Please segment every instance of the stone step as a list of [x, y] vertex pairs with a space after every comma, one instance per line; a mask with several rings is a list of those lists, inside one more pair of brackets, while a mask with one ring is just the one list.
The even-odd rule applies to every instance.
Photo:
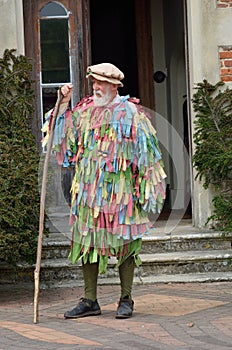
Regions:
[[177, 233], [169, 235], [159, 235], [155, 236], [151, 235], [143, 238], [142, 253], [149, 253], [154, 254], [166, 252], [200, 251], [217, 250], [231, 250], [232, 235], [227, 235], [227, 237], [224, 237], [221, 232], [204, 232], [202, 233]]
[[[196, 283], [215, 282], [219, 282], [232, 281], [232, 272], [208, 272], [206, 273], [195, 273], [183, 274], [161, 275], [137, 276], [134, 277], [134, 284], [138, 285], [155, 284], [161, 283], [165, 284], [176, 283]], [[40, 289], [59, 288], [67, 288], [84, 287], [83, 278], [80, 279], [66, 280], [44, 281], [40, 279]], [[0, 291], [5, 291], [10, 289], [15, 290], [21, 289], [34, 290], [34, 280], [28, 281], [22, 281], [19, 283], [6, 283], [0, 284]], [[120, 281], [118, 277], [110, 277], [106, 278], [98, 278], [98, 285], [119, 285]]]
[[[158, 233], [155, 235], [153, 231], [152, 234], [143, 238], [142, 253], [147, 254], [145, 253], [154, 254], [168, 252], [198, 251], [219, 250], [231, 250], [232, 235], [223, 236], [221, 232], [205, 232], [197, 233], [193, 232], [187, 233], [163, 234]], [[43, 244], [42, 257], [44, 260], [56, 258], [67, 258], [70, 250], [70, 246], [71, 238], [69, 234], [52, 233], [49, 237], [44, 239]]]
[[[201, 231], [190, 226], [186, 225], [179, 225], [171, 233], [162, 223], [159, 228], [152, 230], [151, 235], [144, 237], [141, 254], [142, 266], [135, 271], [135, 281], [180, 281], [180, 279], [188, 281], [188, 277], [193, 279], [197, 276], [202, 280], [209, 280], [209, 278], [220, 280], [232, 274], [232, 251], [231, 247], [232, 237], [232, 233], [226, 236], [221, 233], [210, 230]], [[70, 232], [61, 233], [54, 230], [48, 237], [44, 237], [43, 242], [40, 279], [43, 286], [56, 285], [60, 286], [83, 283], [82, 271], [80, 262], [74, 267], [68, 259], [68, 255], [70, 250], [71, 234]], [[26, 283], [32, 283], [34, 279], [34, 266], [24, 265], [18, 265], [18, 274], [10, 267], [6, 264], [0, 263], [0, 284], [17, 282]], [[107, 284], [112, 280], [118, 281], [118, 271], [114, 269], [116, 259], [112, 258], [109, 261], [109, 267], [106, 274], [99, 276], [99, 283]]]
[[221, 272], [232, 271], [232, 266], [231, 262], [232, 256], [232, 250], [208, 250], [207, 252], [197, 251], [171, 252], [152, 255], [153, 254], [142, 254], [142, 265], [140, 269], [141, 276], [145, 277], [151, 275], [168, 275], [182, 273], [182, 274], [197, 273], [217, 272]]
[[[174, 252], [155, 254], [140, 254], [142, 265], [135, 270], [135, 278], [143, 279], [146, 278], [160, 278], [160, 276], [165, 276], [166, 278], [171, 280], [173, 275], [205, 274], [210, 273], [226, 273], [232, 272], [232, 267], [231, 263], [232, 257], [232, 250], [208, 250], [207, 252], [197, 251]], [[67, 258], [60, 258], [56, 259], [48, 259], [41, 262], [40, 278], [42, 283], [47, 284], [64, 284], [70, 281], [82, 281], [82, 271], [80, 261], [77, 265], [73, 265]], [[21, 281], [29, 282], [34, 280], [34, 266], [22, 265], [19, 266], [20, 272], [19, 277]], [[116, 258], [110, 258], [108, 268], [106, 274], [99, 276], [99, 280], [105, 281], [110, 278], [118, 278], [118, 270], [114, 268], [116, 262]], [[14, 282], [14, 278], [11, 271], [6, 269], [1, 271], [1, 277], [0, 282], [5, 283]]]
[[[210, 250], [206, 252], [198, 251], [176, 252], [153, 254], [140, 254], [142, 262], [142, 266], [135, 271], [135, 275], [143, 277], [151, 275], [168, 275], [182, 273], [202, 273], [224, 271], [222, 272], [232, 271], [231, 258], [232, 260], [232, 250]], [[82, 273], [79, 262], [76, 266], [72, 265], [68, 259], [51, 259], [50, 260], [44, 261], [41, 266], [41, 273], [42, 279], [53, 279], [57, 278], [60, 279], [73, 278], [77, 279], [82, 278]], [[105, 278], [118, 276], [118, 272], [114, 267], [116, 263], [116, 259], [112, 257], [109, 261], [107, 273], [99, 277]], [[54, 275], [52, 271], [55, 271]]]

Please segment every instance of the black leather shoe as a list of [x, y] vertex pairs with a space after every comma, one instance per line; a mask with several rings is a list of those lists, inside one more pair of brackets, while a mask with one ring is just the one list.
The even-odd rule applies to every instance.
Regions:
[[130, 299], [128, 298], [130, 297], [126, 297], [124, 298], [120, 298], [117, 309], [115, 318], [121, 319], [125, 318], [129, 318], [132, 317], [133, 310], [134, 306], [134, 301]]
[[67, 319], [74, 318], [78, 318], [88, 316], [100, 315], [101, 314], [101, 310], [97, 300], [93, 301], [89, 299], [83, 298], [82, 297], [79, 303], [76, 307], [71, 310], [64, 313], [64, 317]]

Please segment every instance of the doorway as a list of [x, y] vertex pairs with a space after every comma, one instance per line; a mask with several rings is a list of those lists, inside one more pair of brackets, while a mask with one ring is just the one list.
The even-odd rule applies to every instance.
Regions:
[[136, 34], [135, 11], [135, 4], [134, 0], [120, 0], [112, 2], [107, 0], [90, 0], [90, 16], [91, 38], [91, 42], [92, 64], [96, 64], [104, 62], [109, 62], [116, 65], [124, 73], [125, 77], [123, 81], [124, 87], [120, 88], [120, 94], [125, 95], [138, 96], [138, 75], [137, 68], [138, 64], [137, 59]]
[[[76, 2], [68, 0], [60, 0], [59, 5], [65, 10], [69, 20], [70, 40], [69, 38], [70, 74], [71, 79], [75, 84], [73, 99], [74, 104], [91, 91], [85, 77], [87, 65], [107, 61], [112, 62], [125, 73], [124, 87], [119, 90], [119, 94], [139, 98], [142, 105], [151, 110], [155, 115], [153, 121], [160, 141], [163, 158], [167, 175], [167, 196], [162, 214], [166, 220], [172, 212], [190, 219], [192, 214], [191, 203], [191, 147], [190, 130], [191, 122], [188, 117], [187, 80], [185, 32], [186, 28], [184, 18], [187, 11], [184, 7], [186, 0], [177, 0], [173, 1], [165, 0], [120, 0], [113, 2], [106, 0], [83, 0]], [[23, 2], [25, 24], [25, 50], [28, 57], [32, 58], [33, 66], [33, 73], [32, 78], [35, 82], [35, 93], [37, 97], [35, 104], [35, 114], [32, 121], [32, 129], [39, 147], [41, 143], [41, 96], [40, 81], [41, 71], [39, 27], [39, 13], [46, 6], [58, 6], [58, 1], [40, 0], [36, 1], [28, 0]], [[165, 77], [157, 80], [157, 71], [159, 77]]]
[[[160, 218], [167, 220], [171, 213], [176, 217], [191, 219], [192, 214], [191, 205], [190, 167], [189, 146], [189, 127], [186, 103], [187, 94], [184, 31], [185, 33], [184, 14], [184, 5], [183, 0], [177, 0], [173, 2], [166, 0], [133, 0], [110, 2], [106, 0], [90, 0], [90, 22], [91, 56], [92, 64], [109, 61], [119, 67], [125, 73], [124, 87], [119, 90], [120, 94], [134, 96], [140, 98], [141, 104], [155, 111], [162, 120], [162, 127], [155, 125], [158, 134], [162, 135], [163, 142], [161, 147], [167, 174], [167, 197]], [[155, 71], [164, 73], [164, 79], [160, 81], [155, 81]]]
[[150, 0], [128, 0], [126, 1], [120, 0], [113, 2], [105, 0], [94, 1], [90, 0], [90, 26], [91, 52], [92, 64], [109, 61], [119, 67], [124, 73], [125, 77], [124, 82], [124, 87], [119, 91], [123, 96], [128, 94], [132, 97], [139, 97], [143, 105], [150, 108], [154, 108], [154, 89], [153, 82], [151, 78], [153, 74], [152, 49], [150, 15]]

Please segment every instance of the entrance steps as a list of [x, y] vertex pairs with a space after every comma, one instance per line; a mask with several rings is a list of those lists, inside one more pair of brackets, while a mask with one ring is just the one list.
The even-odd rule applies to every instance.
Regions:
[[[152, 283], [161, 282], [165, 283], [172, 282], [195, 282], [218, 281], [232, 280], [232, 251], [231, 247], [232, 239], [232, 235], [224, 236], [219, 232], [210, 231], [202, 232], [198, 232], [189, 226], [181, 228], [180, 232], [168, 234], [163, 234], [155, 230], [152, 235], [144, 238], [140, 257], [142, 261], [142, 265], [135, 270], [134, 283]], [[41, 272], [41, 280], [44, 284], [45, 288], [50, 285], [75, 285], [82, 284], [82, 278], [81, 263], [73, 266], [67, 258], [70, 244], [70, 240], [64, 237], [60, 242], [54, 237], [45, 240], [43, 250], [43, 258]], [[118, 270], [115, 269], [116, 259], [111, 257], [106, 274], [99, 276], [99, 284], [119, 284]]]
[[[157, 228], [151, 230], [151, 234], [143, 238], [142, 250], [140, 256], [143, 264], [140, 267], [135, 269], [134, 283], [142, 284], [149, 283], [199, 282], [220, 281], [225, 281], [232, 280], [232, 233], [225, 236], [220, 232], [216, 232], [213, 230], [201, 230], [194, 228], [188, 220], [182, 220], [177, 226], [175, 222], [171, 223], [157, 221]], [[49, 223], [50, 231], [49, 237], [44, 237], [40, 275], [40, 284], [41, 288], [57, 287], [78, 286], [83, 284], [82, 270], [80, 262], [74, 266], [68, 259], [68, 256], [70, 247], [71, 233], [67, 231], [67, 216], [59, 217], [60, 223], [58, 224], [56, 220]], [[11, 270], [5, 266], [0, 266], [0, 283], [12, 283], [19, 282], [32, 283], [34, 276], [34, 266], [21, 265], [19, 268], [19, 274], [16, 279]], [[111, 257], [106, 274], [99, 276], [98, 284], [119, 284], [118, 270], [115, 269], [116, 260]]]

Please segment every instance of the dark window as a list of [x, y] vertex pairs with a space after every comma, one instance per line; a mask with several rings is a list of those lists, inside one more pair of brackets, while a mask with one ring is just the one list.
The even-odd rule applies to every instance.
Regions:
[[68, 19], [47, 19], [40, 21], [40, 29], [41, 51], [42, 80], [42, 83], [62, 83], [71, 81], [70, 80], [69, 49], [68, 26]]
[[69, 42], [69, 14], [64, 7], [54, 2], [50, 2], [41, 9], [39, 14], [40, 22], [40, 42], [41, 64], [41, 73], [40, 77], [42, 113], [43, 115], [54, 106], [57, 96], [57, 88], [61, 85], [67, 82], [70, 82], [70, 65]]

